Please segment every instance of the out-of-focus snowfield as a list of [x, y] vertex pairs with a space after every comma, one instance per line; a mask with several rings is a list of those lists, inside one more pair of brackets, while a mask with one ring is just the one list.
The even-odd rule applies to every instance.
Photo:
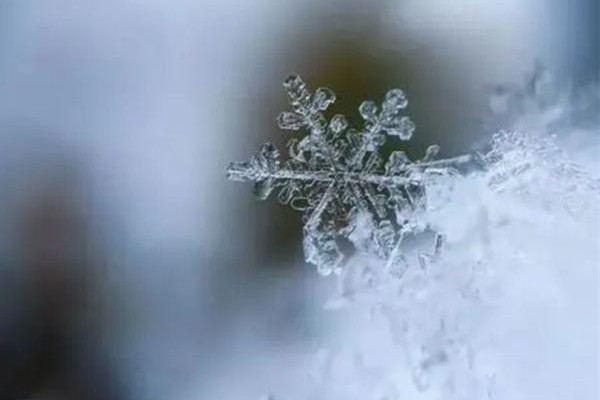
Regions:
[[[539, 60], [554, 74], [559, 89], [572, 82], [577, 90], [598, 78], [597, 4], [587, 0], [551, 5], [532, 0], [486, 1], [386, 1], [376, 7], [367, 1], [292, 1], [92, 0], [46, 2], [9, 0], [0, 5], [0, 185], [2, 200], [0, 225], [10, 226], [21, 195], [72, 161], [84, 178], [83, 191], [90, 204], [89, 215], [105, 264], [100, 292], [108, 299], [109, 346], [117, 370], [133, 399], [254, 399], [272, 389], [283, 400], [359, 400], [448, 399], [449, 388], [435, 381], [428, 392], [409, 391], [413, 384], [385, 320], [370, 319], [368, 311], [357, 306], [341, 312], [322, 309], [336, 285], [301, 265], [299, 256], [267, 259], [260, 250], [277, 221], [265, 204], [252, 204], [250, 189], [225, 181], [224, 170], [229, 161], [246, 158], [269, 133], [259, 132], [263, 119], [275, 119], [274, 100], [287, 73], [301, 73], [305, 36], [342, 31], [362, 13], [377, 21], [371, 56], [395, 47], [412, 61], [414, 78], [445, 72], [459, 80], [423, 85], [420, 104], [431, 104], [430, 121], [463, 108], [477, 113], [487, 110], [487, 89], [497, 83], [520, 84]], [[452, 183], [455, 188], [439, 213], [429, 215], [449, 238], [451, 263], [464, 266], [468, 259], [486, 256], [490, 273], [482, 284], [490, 304], [454, 303], [450, 294], [459, 282], [447, 274], [423, 305], [423, 318], [441, 311], [428, 305], [457, 306], [455, 317], [465, 321], [468, 338], [475, 348], [477, 369], [456, 375], [456, 398], [472, 400], [482, 380], [495, 389], [495, 400], [592, 400], [598, 398], [598, 276], [600, 236], [597, 193], [574, 191], [568, 177], [557, 186], [590, 206], [583, 211], [565, 212], [554, 179], [543, 172], [502, 192], [490, 191], [476, 174]], [[600, 132], [597, 124], [578, 125], [580, 101], [566, 96], [552, 112], [568, 115], [555, 125], [555, 115], [521, 115], [507, 129], [521, 129], [538, 138], [557, 133], [557, 143], [592, 176], [599, 177]], [[486, 143], [494, 133], [465, 120], [465, 132], [451, 131], [445, 140], [466, 153]], [[10, 259], [12, 231], [1, 227], [2, 258]], [[334, 353], [336, 375], [322, 382], [323, 362]], [[392, 378], [404, 383], [399, 393], [381, 383]], [[443, 85], [458, 89], [448, 99]], [[485, 234], [480, 232], [483, 217], [489, 225]], [[491, 254], [480, 254], [485, 239]], [[597, 103], [597, 85], [589, 98]], [[463, 127], [460, 114], [453, 127]], [[352, 349], [364, 353], [360, 362]]]

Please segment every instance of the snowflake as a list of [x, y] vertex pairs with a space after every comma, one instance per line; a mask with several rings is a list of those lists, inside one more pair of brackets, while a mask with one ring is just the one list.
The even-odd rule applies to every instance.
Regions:
[[[335, 94], [327, 88], [320, 88], [312, 95], [306, 85], [298, 76], [291, 76], [284, 82], [293, 110], [281, 113], [276, 121], [281, 129], [291, 131], [306, 130], [308, 134], [300, 140], [293, 137], [288, 140], [289, 159], [282, 161], [279, 153], [273, 145], [264, 143], [249, 162], [233, 162], [227, 169], [228, 178], [237, 181], [254, 182], [254, 192], [259, 199], [265, 199], [276, 189], [279, 201], [303, 212], [304, 230], [303, 244], [306, 261], [315, 265], [321, 274], [340, 273], [347, 258], [339, 247], [343, 241], [350, 241], [358, 251], [373, 253], [385, 261], [386, 269], [402, 271], [406, 265], [401, 249], [403, 238], [417, 229], [412, 215], [425, 205], [427, 181], [434, 177], [454, 172], [456, 166], [472, 161], [472, 156], [466, 155], [450, 159], [434, 160], [440, 148], [436, 145], [429, 146], [421, 160], [411, 161], [404, 151], [394, 151], [385, 161], [380, 153], [381, 146], [391, 137], [403, 141], [411, 140], [416, 126], [404, 113], [409, 101], [401, 89], [390, 89], [379, 108], [374, 101], [363, 101], [358, 110], [365, 121], [362, 130], [351, 129], [344, 115], [335, 115], [328, 121], [324, 113], [335, 100]], [[435, 248], [437, 254], [441, 245], [441, 238], [437, 238]], [[433, 258], [425, 255], [424, 260]]]

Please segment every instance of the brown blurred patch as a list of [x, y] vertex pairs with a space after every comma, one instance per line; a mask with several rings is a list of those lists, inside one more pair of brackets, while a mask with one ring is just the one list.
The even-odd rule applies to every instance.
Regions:
[[14, 301], [17, 316], [0, 338], [0, 398], [10, 400], [37, 398], [52, 400], [118, 399], [114, 390], [114, 382], [109, 365], [101, 361], [101, 343], [94, 343], [97, 337], [90, 330], [102, 326], [99, 310], [95, 308], [92, 300], [94, 296], [95, 262], [91, 257], [90, 247], [89, 214], [83, 196], [83, 190], [77, 168], [71, 166], [52, 174], [38, 173], [34, 174], [42, 178], [29, 183], [16, 208], [15, 224], [16, 248], [18, 263], [17, 271], [22, 277], [23, 284], [12, 289], [20, 301]]

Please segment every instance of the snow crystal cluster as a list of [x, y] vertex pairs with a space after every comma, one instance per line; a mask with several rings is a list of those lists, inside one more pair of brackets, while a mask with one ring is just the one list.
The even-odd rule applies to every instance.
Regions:
[[[365, 125], [359, 130], [350, 129], [344, 117], [337, 115], [327, 121], [322, 113], [336, 98], [329, 89], [319, 89], [312, 96], [300, 78], [290, 77], [285, 84], [294, 109], [279, 116], [279, 127], [289, 130], [307, 129], [307, 137], [289, 140], [289, 158], [283, 162], [273, 146], [265, 144], [250, 162], [232, 163], [227, 171], [230, 179], [255, 182], [255, 192], [262, 200], [277, 189], [280, 201], [304, 212], [304, 246], [307, 261], [316, 265], [322, 274], [337, 273], [339, 289], [325, 306], [343, 321], [335, 334], [338, 345], [321, 348], [315, 356], [316, 373], [292, 390], [282, 389], [284, 399], [345, 400], [454, 400], [597, 399], [597, 341], [600, 187], [597, 173], [572, 161], [554, 136], [537, 134], [546, 130], [541, 122], [535, 134], [501, 131], [494, 135], [486, 152], [445, 160], [433, 160], [439, 148], [432, 145], [421, 160], [412, 161], [400, 150], [384, 160], [379, 152], [386, 139], [410, 140], [416, 126], [402, 113], [408, 104], [404, 93], [397, 89], [388, 92], [380, 108], [370, 100], [359, 106]], [[341, 253], [339, 241], [350, 241], [357, 251], [348, 257]]]

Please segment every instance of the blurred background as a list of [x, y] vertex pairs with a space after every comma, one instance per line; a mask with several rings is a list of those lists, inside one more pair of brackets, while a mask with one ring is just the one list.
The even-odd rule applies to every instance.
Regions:
[[252, 0], [158, 0], [52, 1], [2, 0], [0, 10], [0, 399], [221, 399], [254, 398], [285, 372], [327, 337], [328, 325], [319, 311], [330, 284], [302, 261], [300, 215], [273, 202], [255, 202], [247, 186], [226, 181], [224, 171], [230, 160], [246, 160], [265, 139], [282, 149], [286, 138], [276, 129], [275, 118], [287, 105], [281, 82], [291, 73], [302, 75], [313, 87], [328, 86], [339, 96], [333, 109], [358, 123], [357, 107], [363, 99], [380, 100], [387, 90], [397, 86], [408, 92], [410, 113], [418, 128], [407, 152], [419, 156], [430, 143], [439, 143], [445, 156], [476, 149], [492, 133], [481, 120], [489, 111], [490, 87], [524, 82], [537, 65], [544, 65], [558, 81], [577, 89], [599, 81], [599, 8], [597, 0], [576, 0], [567, 2], [444, 0]]

